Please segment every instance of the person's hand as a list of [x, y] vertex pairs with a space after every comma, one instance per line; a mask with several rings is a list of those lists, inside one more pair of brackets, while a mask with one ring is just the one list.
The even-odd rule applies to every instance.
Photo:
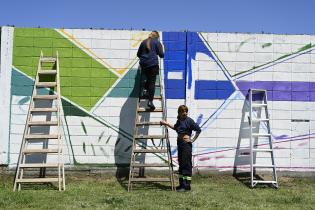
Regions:
[[160, 125], [166, 125], [169, 124], [165, 121], [161, 120], [160, 123]]
[[184, 135], [182, 138], [185, 142], [192, 143], [192, 141], [189, 135]]

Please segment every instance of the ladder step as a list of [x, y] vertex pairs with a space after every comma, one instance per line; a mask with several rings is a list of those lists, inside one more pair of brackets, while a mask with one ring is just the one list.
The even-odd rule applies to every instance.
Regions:
[[55, 82], [38, 82], [36, 85], [36, 87], [56, 87], [57, 83]]
[[48, 125], [57, 126], [58, 124], [58, 122], [56, 121], [32, 121], [28, 122], [28, 125], [31, 126], [50, 126]]
[[138, 122], [137, 121], [136, 126], [149, 125], [160, 125], [160, 122]]
[[167, 149], [136, 149], [132, 151], [135, 153], [167, 153]]
[[63, 164], [53, 163], [34, 163], [30, 164], [24, 163], [26, 164], [20, 164], [20, 167], [23, 168], [56, 168], [60, 166], [58, 165], [63, 166]]
[[44, 100], [52, 100], [57, 99], [58, 96], [56, 95], [37, 95], [33, 96], [33, 99]]
[[25, 135], [25, 139], [58, 139], [58, 135], [50, 135], [44, 134], [46, 135], [40, 134], [27, 134], [29, 135]]
[[59, 110], [56, 108], [33, 108], [32, 107], [31, 112], [56, 112]]
[[275, 181], [259, 180], [253, 180], [254, 183], [266, 183], [277, 184], [277, 182]]
[[257, 137], [270, 137], [271, 135], [272, 134], [262, 133], [253, 133], [252, 136]]
[[24, 178], [22, 179], [17, 179], [16, 182], [19, 183], [37, 183], [52, 182], [57, 182], [60, 180], [57, 178], [26, 178], [28, 179]]
[[25, 149], [24, 148], [23, 153], [58, 153], [59, 150], [57, 149]]
[[37, 72], [39, 73], [37, 74], [46, 75], [53, 75], [57, 74], [57, 71], [55, 70], [41, 70]]
[[262, 122], [267, 121], [265, 122], [269, 121], [270, 121], [270, 120], [266, 118], [267, 119], [259, 118], [261, 119], [257, 118], [253, 118], [252, 121], [253, 122]]
[[164, 139], [165, 137], [165, 135], [139, 135], [135, 136], [135, 139]]
[[265, 94], [266, 90], [264, 89], [249, 89], [249, 91], [256, 92], [264, 92]]
[[256, 103], [252, 104], [252, 107], [259, 107], [257, 108], [263, 107], [267, 107], [267, 104], [254, 104]]
[[[162, 98], [162, 96], [154, 96], [153, 100], [154, 99], [155, 100], [159, 99], [160, 101]], [[141, 96], [140, 99], [142, 100], [143, 99], [147, 99], [147, 96]]]
[[276, 166], [274, 165], [264, 165], [254, 164], [253, 167], [258, 168], [273, 168]]
[[54, 57], [44, 57], [40, 58], [40, 61], [43, 62], [52, 63], [56, 62], [57, 59]]
[[253, 152], [272, 152], [272, 149], [264, 149], [261, 148], [257, 149], [253, 149]]
[[163, 109], [161, 108], [155, 108], [154, 110], [145, 108], [138, 108], [137, 111], [140, 112], [163, 112]]
[[169, 182], [171, 181], [170, 178], [133, 178], [132, 177], [131, 182]]
[[131, 165], [134, 167], [169, 167], [169, 165], [167, 164], [160, 164], [156, 163], [148, 164], [134, 163]]

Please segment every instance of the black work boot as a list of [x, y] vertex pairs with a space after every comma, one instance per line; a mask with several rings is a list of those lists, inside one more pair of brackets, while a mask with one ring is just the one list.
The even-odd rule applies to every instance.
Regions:
[[191, 184], [191, 180], [186, 180], [185, 190], [188, 191], [192, 190], [191, 189], [191, 185], [189, 184]]
[[155, 108], [154, 103], [153, 105], [153, 101], [149, 100], [147, 106], [152, 110], [156, 109]]
[[179, 186], [176, 187], [176, 191], [184, 187], [183, 184], [183, 178], [179, 178]]
[[186, 181], [188, 180], [183, 179], [183, 183], [182, 187], [181, 187], [178, 189], [175, 190], [178, 192], [186, 192], [189, 190], [186, 190]]

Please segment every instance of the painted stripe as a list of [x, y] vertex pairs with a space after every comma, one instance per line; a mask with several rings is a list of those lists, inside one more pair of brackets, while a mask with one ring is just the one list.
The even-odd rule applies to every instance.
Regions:
[[268, 100], [273, 101], [310, 101], [315, 102], [315, 82], [299, 82], [279, 81], [237, 81], [236, 83], [243, 95], [247, 96], [248, 89], [252, 88], [261, 89], [265, 89], [268, 91], [267, 94]]
[[208, 99], [212, 100], [219, 99], [226, 99], [230, 97], [233, 93], [235, 89], [230, 81], [221, 81], [203, 80], [196, 80], [195, 83], [195, 99]]

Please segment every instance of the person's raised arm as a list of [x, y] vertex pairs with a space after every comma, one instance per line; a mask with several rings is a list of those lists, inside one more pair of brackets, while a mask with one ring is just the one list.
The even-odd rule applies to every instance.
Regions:
[[158, 40], [157, 47], [157, 54], [158, 54], [160, 58], [164, 58], [164, 53], [162, 45]]

